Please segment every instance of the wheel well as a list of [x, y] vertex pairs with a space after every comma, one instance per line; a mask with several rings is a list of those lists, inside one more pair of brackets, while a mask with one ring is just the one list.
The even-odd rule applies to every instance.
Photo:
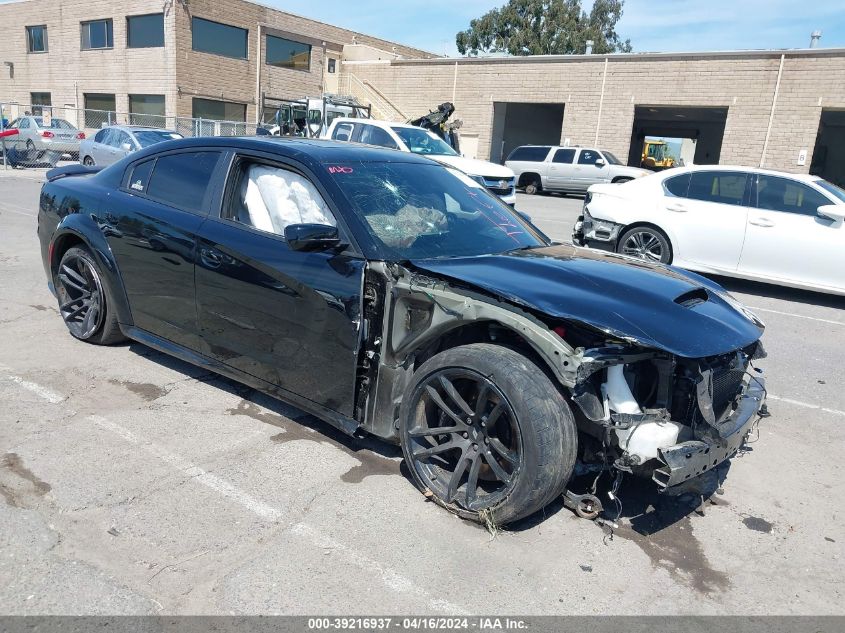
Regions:
[[627, 182], [632, 180], [634, 179], [628, 176], [618, 176], [611, 181], [612, 183]]
[[616, 246], [618, 249], [619, 241], [624, 233], [634, 228], [643, 227], [647, 227], [652, 229], [664, 236], [669, 246], [670, 258], [669, 262], [671, 263], [674, 253], [674, 248], [671, 240], [666, 232], [661, 228], [655, 224], [643, 221], [635, 222], [629, 225], [624, 226], [619, 232], [619, 237], [617, 240]]
[[539, 174], [534, 172], [525, 172], [520, 175], [517, 185], [519, 187], [523, 187], [533, 182], [541, 183], [541, 178]]
[[516, 351], [525, 356], [550, 378], [554, 384], [559, 385], [558, 381], [545, 361], [526, 339], [514, 330], [496, 321], [491, 320], [464, 324], [444, 333], [418, 350], [415, 355], [414, 364], [414, 371], [432, 356], [449, 349], [474, 343], [491, 343], [500, 345]]
[[51, 271], [55, 273], [59, 263], [66, 251], [75, 246], [79, 246], [87, 248], [87, 244], [77, 235], [70, 233], [59, 236], [54, 243], [52, 251], [52, 259], [50, 263]]

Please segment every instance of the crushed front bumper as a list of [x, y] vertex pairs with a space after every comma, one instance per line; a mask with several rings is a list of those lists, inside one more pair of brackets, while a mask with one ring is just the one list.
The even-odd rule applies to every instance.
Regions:
[[686, 441], [670, 447], [658, 449], [660, 466], [654, 470], [652, 478], [663, 491], [688, 481], [716, 467], [734, 455], [744, 443], [758, 418], [758, 414], [765, 401], [766, 393], [764, 380], [761, 374], [752, 377], [748, 386], [733, 413], [716, 426], [718, 438], [712, 441], [700, 440]]
[[604, 221], [596, 221], [587, 214], [578, 217], [573, 227], [572, 242], [576, 245], [614, 252], [619, 235], [622, 225]]

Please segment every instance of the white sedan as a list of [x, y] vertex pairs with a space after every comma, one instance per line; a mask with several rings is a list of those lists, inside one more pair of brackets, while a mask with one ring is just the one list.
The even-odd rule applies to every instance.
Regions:
[[845, 190], [817, 177], [752, 168], [717, 166], [697, 166], [668, 170], [620, 185], [602, 184], [590, 187], [584, 203], [583, 215], [575, 225], [573, 240], [576, 244], [609, 250], [645, 260], [675, 265], [687, 269], [845, 295]]

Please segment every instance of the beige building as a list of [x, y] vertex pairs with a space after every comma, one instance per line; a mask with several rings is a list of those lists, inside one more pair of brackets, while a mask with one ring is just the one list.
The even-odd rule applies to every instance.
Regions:
[[243, 0], [21, 0], [0, 4], [0, 21], [5, 27], [0, 43], [0, 101], [120, 112], [255, 122], [263, 95], [285, 98], [298, 98], [336, 91], [345, 46], [364, 50], [363, 58], [432, 57], [430, 53], [315, 21]]
[[[639, 165], [644, 138], [652, 136], [680, 138], [696, 163], [759, 165], [798, 172], [813, 172], [845, 185], [845, 49], [822, 49], [680, 54], [635, 54], [449, 59], [242, 0], [21, 0], [0, 5], [4, 36], [0, 41], [0, 101], [122, 112], [254, 122], [261, 116], [266, 97], [295, 99], [327, 92], [347, 94], [372, 105], [376, 117], [402, 121], [422, 115], [443, 101], [452, 101], [462, 122], [462, 152], [500, 162], [517, 145], [530, 143], [595, 145], [615, 153], [623, 162]], [[80, 127], [99, 127], [99, 122], [80, 115]]]
[[627, 164], [639, 164], [645, 136], [661, 136], [692, 139], [695, 143], [695, 162], [764, 166], [796, 172], [814, 171], [842, 184], [845, 179], [845, 49], [798, 50], [679, 54], [634, 54], [484, 58], [346, 61], [343, 69], [353, 85], [366, 84], [402, 113], [418, 113], [442, 101], [452, 101], [465, 126], [461, 129], [464, 152], [500, 162], [517, 145], [533, 143], [595, 145], [611, 151]]

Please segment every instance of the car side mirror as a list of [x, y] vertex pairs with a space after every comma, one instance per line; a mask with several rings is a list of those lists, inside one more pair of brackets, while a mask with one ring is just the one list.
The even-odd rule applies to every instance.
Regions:
[[604, 167], [606, 163], [604, 159], [603, 159], [600, 158], [595, 161], [595, 166], [600, 168]]
[[125, 142], [121, 144], [120, 149], [127, 152], [132, 151], [132, 149], [133, 149], [131, 144], [127, 142]]
[[334, 226], [321, 224], [292, 224], [285, 227], [284, 236], [292, 250], [310, 252], [328, 250], [339, 246], [341, 242], [338, 229]]
[[818, 206], [817, 213], [819, 216], [839, 222], [845, 221], [845, 205], [833, 204]]

